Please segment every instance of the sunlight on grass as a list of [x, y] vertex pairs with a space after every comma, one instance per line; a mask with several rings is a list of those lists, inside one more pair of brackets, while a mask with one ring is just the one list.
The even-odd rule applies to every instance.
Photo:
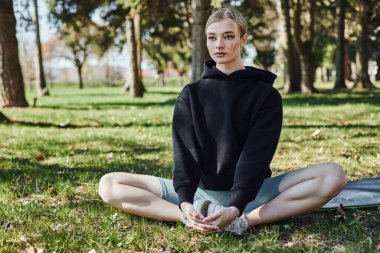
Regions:
[[[102, 203], [97, 193], [97, 185], [101, 176], [108, 172], [119, 171], [149, 174], [169, 178], [172, 174], [172, 154], [171, 121], [175, 100], [181, 87], [174, 83], [165, 87], [148, 86], [144, 98], [134, 99], [121, 92], [121, 87], [90, 87], [82, 90], [69, 86], [55, 86], [50, 89], [51, 96], [39, 98], [35, 108], [8, 108], [1, 111], [15, 122], [0, 125], [0, 252], [18, 252], [26, 244], [32, 247], [42, 247], [48, 252], [86, 252], [94, 248], [97, 252], [158, 252], [169, 248], [174, 252], [323, 252], [328, 251], [351, 252], [375, 252], [380, 249], [380, 217], [378, 208], [347, 210], [347, 220], [342, 220], [336, 211], [319, 211], [273, 224], [255, 227], [246, 237], [238, 238], [226, 233], [205, 236], [188, 230], [180, 224], [161, 223], [127, 215]], [[380, 92], [376, 90], [371, 92], [349, 92], [323, 93], [305, 97], [299, 94], [283, 95], [284, 116], [281, 140], [272, 163], [274, 175], [312, 164], [323, 162], [336, 162], [341, 164], [350, 180], [380, 176], [380, 128]], [[29, 99], [34, 96], [30, 92]]]

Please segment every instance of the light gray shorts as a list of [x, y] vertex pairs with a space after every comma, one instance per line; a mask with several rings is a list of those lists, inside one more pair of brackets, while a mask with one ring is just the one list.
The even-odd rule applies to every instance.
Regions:
[[[262, 186], [259, 191], [254, 201], [249, 202], [243, 212], [249, 212], [262, 205], [268, 202], [280, 194], [279, 187], [281, 181], [289, 172], [277, 176], [265, 179]], [[209, 200], [213, 203], [217, 204], [228, 207], [230, 201], [231, 191], [217, 191], [207, 190], [199, 186], [194, 196], [194, 200], [201, 199], [205, 199]], [[174, 189], [173, 181], [168, 179], [163, 178], [159, 178], [162, 190], [162, 194], [161, 198], [167, 201], [177, 205], [179, 204], [178, 196]]]

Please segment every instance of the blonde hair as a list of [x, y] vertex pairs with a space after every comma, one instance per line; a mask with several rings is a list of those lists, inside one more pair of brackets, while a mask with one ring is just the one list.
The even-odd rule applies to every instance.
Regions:
[[247, 34], [247, 24], [245, 19], [241, 13], [239, 11], [232, 7], [223, 7], [213, 12], [208, 19], [205, 26], [205, 33], [207, 33], [206, 31], [209, 26], [213, 23], [227, 19], [230, 19], [236, 23], [238, 27], [240, 33], [240, 37], [241, 37], [245, 34]]

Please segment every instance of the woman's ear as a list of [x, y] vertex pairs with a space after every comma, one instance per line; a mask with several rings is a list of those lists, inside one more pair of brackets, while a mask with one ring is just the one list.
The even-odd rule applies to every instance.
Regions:
[[244, 34], [241, 38], [240, 46], [241, 48], [246, 44], [248, 39], [248, 35], [246, 34]]

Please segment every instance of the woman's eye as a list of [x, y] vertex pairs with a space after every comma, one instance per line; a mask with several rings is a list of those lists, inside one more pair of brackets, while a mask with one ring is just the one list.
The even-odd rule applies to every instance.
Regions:
[[208, 40], [215, 40], [215, 37], [210, 36], [209, 38], [208, 36]]
[[229, 40], [234, 39], [234, 36], [230, 35], [226, 35], [228, 36], [225, 36], [225, 39]]

